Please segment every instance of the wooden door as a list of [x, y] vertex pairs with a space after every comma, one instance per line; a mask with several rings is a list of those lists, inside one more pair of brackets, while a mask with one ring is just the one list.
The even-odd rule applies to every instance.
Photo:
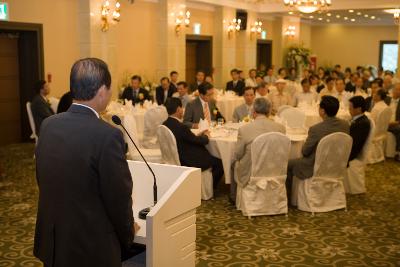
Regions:
[[197, 70], [197, 43], [195, 42], [187, 42], [186, 45], [186, 81], [190, 84], [194, 83], [195, 81], [195, 77]]
[[264, 64], [263, 65], [268, 68], [271, 67], [272, 63], [272, 41], [262, 40], [258, 40], [257, 43], [257, 68], [260, 69], [260, 65]]
[[21, 141], [21, 109], [20, 100], [19, 77], [18, 41], [17, 35], [9, 34], [0, 34], [0, 130], [0, 146], [12, 143], [16, 143]]

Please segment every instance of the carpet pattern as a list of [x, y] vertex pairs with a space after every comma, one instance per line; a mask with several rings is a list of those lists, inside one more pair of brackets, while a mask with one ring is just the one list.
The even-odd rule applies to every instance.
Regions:
[[[196, 266], [218, 267], [289, 266], [400, 266], [400, 164], [389, 160], [367, 168], [367, 187], [368, 193], [364, 195], [348, 196], [348, 212], [343, 210], [317, 214], [313, 217], [308, 213], [290, 209], [288, 216], [263, 216], [250, 219], [241, 215], [227, 200], [226, 194], [221, 193], [213, 200], [203, 202], [198, 210], [197, 229], [197, 249]], [[32, 144], [18, 144], [0, 148], [0, 165], [2, 172], [0, 179], [0, 267], [9, 266], [41, 266], [39, 261], [33, 257], [32, 252], [38, 192], [35, 177], [35, 169]]]

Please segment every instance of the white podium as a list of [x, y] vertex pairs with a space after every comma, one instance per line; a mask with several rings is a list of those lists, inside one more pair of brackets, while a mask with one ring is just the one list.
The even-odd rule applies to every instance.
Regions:
[[133, 189], [132, 194], [134, 218], [141, 228], [135, 237], [135, 243], [146, 244], [146, 267], [163, 267], [167, 266], [182, 267], [188, 267], [195, 266], [196, 234], [196, 208], [200, 206], [201, 202], [201, 169], [193, 168], [153, 163], [149, 163], [153, 170], [157, 179], [158, 193], [158, 201], [147, 216], [147, 220], [142, 220], [138, 218], [138, 212], [142, 209], [153, 205], [153, 178], [145, 163], [136, 161], [128, 161], [133, 181]]

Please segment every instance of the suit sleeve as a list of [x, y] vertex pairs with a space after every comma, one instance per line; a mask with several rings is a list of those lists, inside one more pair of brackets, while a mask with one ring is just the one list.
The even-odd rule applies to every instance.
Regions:
[[304, 157], [307, 157], [311, 155], [315, 150], [319, 140], [318, 135], [317, 135], [314, 127], [311, 127], [309, 130], [307, 139], [306, 140], [302, 148], [302, 153]]
[[190, 103], [187, 103], [184, 114], [183, 122], [187, 127], [192, 128], [193, 124], [193, 104], [189, 102]]
[[239, 127], [238, 136], [238, 137], [235, 149], [235, 159], [238, 160], [239, 160], [244, 156], [245, 152], [245, 143], [243, 139], [242, 129], [240, 128]]
[[100, 190], [105, 209], [117, 235], [120, 243], [123, 248], [128, 248], [132, 245], [134, 237], [132, 233], [132, 228], [134, 222], [132, 208], [132, 179], [125, 156], [124, 142], [122, 134], [118, 129], [113, 129], [113, 131], [104, 143], [99, 162]]
[[163, 94], [162, 90], [159, 90], [161, 89], [157, 87], [156, 90], [156, 101], [158, 105], [164, 104], [163, 103], [163, 97], [162, 93]]
[[189, 128], [184, 125], [182, 125], [182, 134], [181, 138], [187, 142], [192, 144], [199, 145], [207, 145], [209, 142], [209, 140], [207, 136], [196, 136]]
[[349, 160], [350, 161], [356, 158], [362, 150], [365, 143], [368, 137], [370, 130], [370, 125], [369, 121], [367, 122], [361, 124], [361, 123], [350, 128], [350, 134], [353, 139], [353, 143]]

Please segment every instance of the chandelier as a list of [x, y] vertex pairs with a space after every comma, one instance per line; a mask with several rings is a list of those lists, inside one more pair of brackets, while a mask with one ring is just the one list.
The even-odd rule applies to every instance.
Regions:
[[241, 19], [238, 19], [234, 18], [229, 22], [227, 30], [228, 32], [228, 36], [229, 40], [232, 34], [232, 33], [236, 33], [240, 31], [241, 27]]
[[117, 0], [115, 3], [115, 7], [113, 11], [111, 10], [110, 6], [110, 2], [107, 0], [102, 4], [101, 9], [101, 30], [104, 32], [108, 31], [109, 27], [109, 17], [111, 14], [111, 19], [115, 22], [119, 22], [121, 14], [120, 13], [120, 8], [121, 6], [119, 1]]
[[300, 12], [305, 13], [312, 13], [324, 8], [326, 8], [330, 6], [332, 1], [330, 0], [283, 0], [285, 6], [289, 6], [291, 8], [295, 8], [299, 10]]

